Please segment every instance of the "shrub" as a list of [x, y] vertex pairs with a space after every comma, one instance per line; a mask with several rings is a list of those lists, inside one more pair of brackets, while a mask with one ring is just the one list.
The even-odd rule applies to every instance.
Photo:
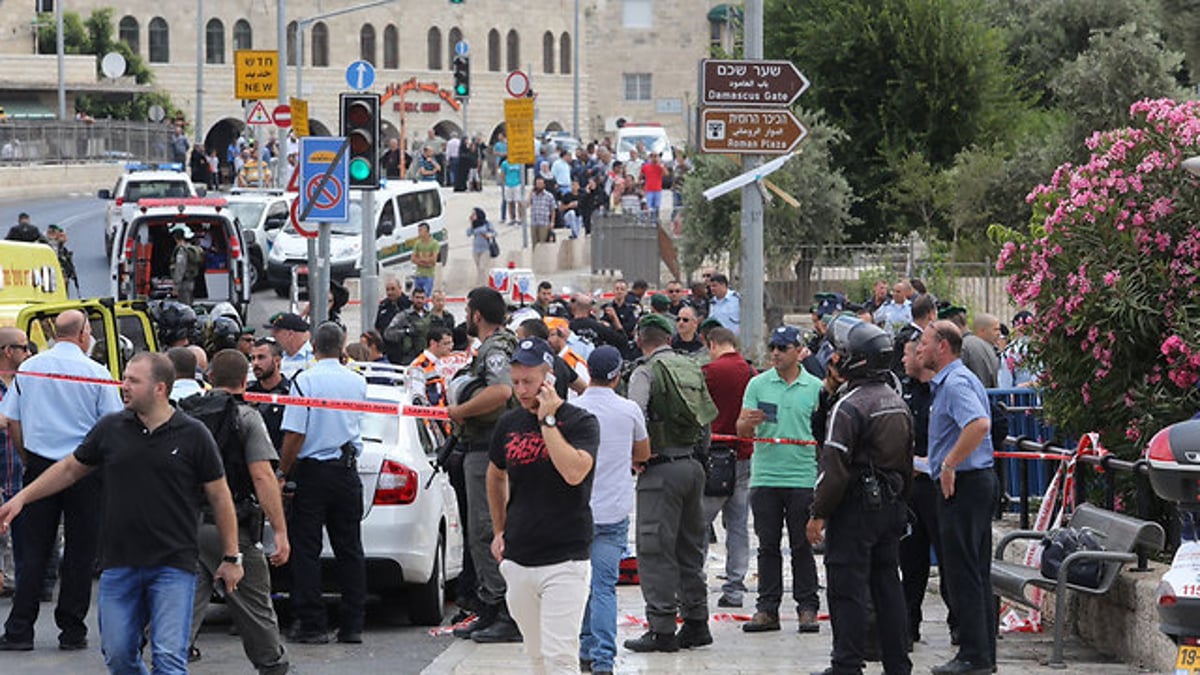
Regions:
[[1032, 323], [1023, 329], [1029, 336], [1029, 354], [1042, 369], [1041, 385], [1047, 417], [1073, 433], [1098, 430], [1107, 446], [1128, 457], [1160, 427], [1191, 417], [1200, 407], [1200, 284], [1200, 229], [1197, 222], [1200, 182], [1180, 166], [1183, 160], [1200, 154], [1200, 102], [1179, 103], [1164, 99], [1139, 101], [1130, 107], [1132, 124], [1127, 128], [1093, 134], [1086, 143], [1092, 154], [1086, 165], [1061, 165], [1048, 184], [1038, 186], [1027, 196], [1035, 211], [1028, 236], [1008, 231], [996, 269], [1012, 274], [1008, 287], [1015, 301], [1034, 312]]

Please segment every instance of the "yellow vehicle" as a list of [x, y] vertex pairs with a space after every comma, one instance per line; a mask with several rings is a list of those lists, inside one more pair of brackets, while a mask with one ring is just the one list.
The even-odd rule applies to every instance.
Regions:
[[144, 300], [114, 302], [111, 298], [72, 300], [68, 298], [65, 281], [55, 252], [48, 246], [40, 244], [0, 241], [0, 326], [14, 326], [24, 331], [39, 350], [47, 348], [54, 338], [54, 320], [60, 313], [75, 309], [84, 311], [89, 318], [95, 342], [90, 355], [109, 370], [114, 378], [120, 378], [127, 361], [138, 351], [156, 351], [155, 333]]

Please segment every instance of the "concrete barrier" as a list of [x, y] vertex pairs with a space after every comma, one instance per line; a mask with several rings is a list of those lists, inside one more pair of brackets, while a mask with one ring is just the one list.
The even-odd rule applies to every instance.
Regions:
[[63, 164], [59, 165], [20, 165], [0, 167], [0, 200], [30, 199], [63, 196], [73, 193], [95, 194], [100, 189], [111, 189], [125, 169], [121, 164]]
[[[1065, 635], [1076, 636], [1089, 646], [1132, 667], [1159, 672], [1173, 671], [1176, 649], [1171, 640], [1158, 631], [1158, 619], [1156, 607], [1156, 590], [1168, 566], [1151, 561], [1148, 572], [1135, 572], [1127, 565], [1108, 593], [1100, 596], [1077, 593], [1071, 593]], [[1044, 623], [1056, 621], [1054, 594], [1047, 591], [1043, 596], [1041, 612]], [[1029, 543], [1017, 542], [1006, 548], [1005, 560], [1022, 563]], [[1007, 518], [993, 526], [993, 540], [995, 544], [1005, 534], [1018, 528], [1014, 519]]]

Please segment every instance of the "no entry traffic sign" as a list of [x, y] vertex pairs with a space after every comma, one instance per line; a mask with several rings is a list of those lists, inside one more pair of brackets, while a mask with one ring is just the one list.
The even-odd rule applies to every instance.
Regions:
[[291, 126], [291, 109], [289, 105], [285, 104], [280, 104], [273, 109], [272, 118], [276, 126], [280, 128], [287, 128]]

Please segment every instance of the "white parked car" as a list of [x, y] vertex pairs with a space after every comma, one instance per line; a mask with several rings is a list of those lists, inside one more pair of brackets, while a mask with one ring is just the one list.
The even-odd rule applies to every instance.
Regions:
[[659, 123], [637, 123], [631, 122], [619, 129], [616, 138], [616, 159], [625, 162], [629, 160], [630, 150], [637, 150], [640, 144], [643, 150], [639, 158], [644, 162], [647, 158], [647, 153], [659, 153], [662, 164], [669, 165], [674, 160], [672, 147], [665, 129]]
[[298, 195], [277, 189], [262, 189], [234, 188], [226, 199], [229, 209], [241, 226], [244, 232], [251, 235], [246, 237], [251, 266], [250, 283], [254, 291], [266, 285], [266, 261], [275, 238], [288, 222], [291, 203]]
[[[363, 452], [358, 460], [358, 473], [363, 486], [362, 540], [366, 565], [368, 594], [377, 595], [388, 609], [406, 605], [411, 622], [420, 625], [438, 625], [443, 619], [446, 583], [461, 574], [464, 541], [455, 495], [446, 473], [436, 467], [437, 452], [445, 440], [440, 424], [434, 421], [390, 414], [362, 413]], [[355, 363], [351, 366], [368, 377], [368, 399], [373, 402], [422, 405], [424, 400], [405, 386], [405, 366]], [[336, 587], [335, 559], [326, 535], [322, 553], [322, 578], [328, 587]], [[262, 540], [271, 541], [269, 532]]]

